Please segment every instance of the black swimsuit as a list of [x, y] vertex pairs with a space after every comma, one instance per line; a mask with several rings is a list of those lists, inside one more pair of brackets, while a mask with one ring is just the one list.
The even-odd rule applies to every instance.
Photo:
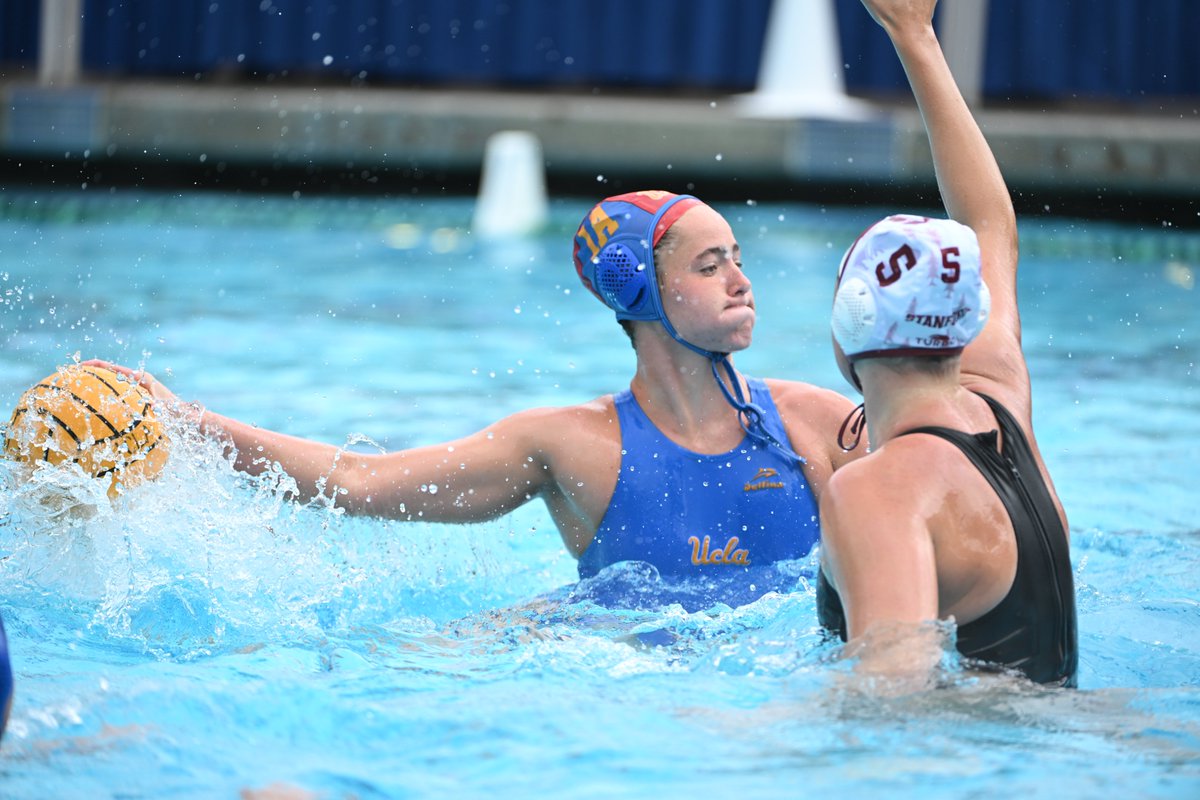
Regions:
[[[1017, 566], [1011, 590], [998, 605], [978, 619], [957, 627], [957, 650], [968, 659], [1016, 668], [1035, 682], [1075, 687], [1078, 656], [1075, 599], [1067, 536], [1025, 436], [1010, 413], [998, 402], [980, 393], [996, 415], [1002, 437], [1003, 446], [997, 450], [997, 432], [972, 434], [940, 427], [921, 427], [904, 433], [928, 433], [955, 444], [991, 484], [1007, 510], [1016, 535]], [[845, 619], [840, 597], [821, 572], [817, 592], [818, 615], [822, 625], [846, 639]]]

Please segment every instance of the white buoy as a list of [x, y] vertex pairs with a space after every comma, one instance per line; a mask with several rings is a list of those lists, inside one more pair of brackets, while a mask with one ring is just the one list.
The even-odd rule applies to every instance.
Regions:
[[756, 88], [753, 92], [736, 97], [736, 110], [742, 117], [775, 118], [814, 118], [844, 120], [861, 120], [872, 116], [870, 104], [846, 94], [834, 4], [834, 0], [774, 0], [771, 7]]
[[486, 144], [480, 187], [474, 211], [472, 229], [477, 236], [488, 238], [520, 237], [537, 232], [546, 222], [548, 206], [544, 172], [544, 163], [540, 142], [534, 134], [526, 131], [503, 131], [491, 135]]

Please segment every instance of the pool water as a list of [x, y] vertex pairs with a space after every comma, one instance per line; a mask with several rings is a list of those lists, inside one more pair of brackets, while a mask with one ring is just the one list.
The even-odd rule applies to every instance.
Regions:
[[[1040, 444], [1072, 522], [1080, 633], [1079, 691], [1062, 691], [960, 671], [949, 655], [940, 688], [881, 698], [863, 694], [816, 625], [812, 560], [789, 565], [795, 590], [735, 607], [681, 594], [631, 566], [580, 585], [548, 515], [535, 503], [491, 524], [452, 526], [345, 518], [320, 500], [301, 507], [282, 498], [289, 478], [276, 472], [254, 481], [234, 473], [217, 447], [171, 419], [172, 455], [164, 474], [110, 504], [69, 472], [27, 483], [0, 461], [0, 610], [7, 626], [18, 694], [0, 752], [0, 797], [237, 797], [240, 790], [282, 784], [328, 797], [688, 797], [875, 796], [1200, 797], [1200, 508], [1193, 465], [1200, 432], [1199, 234], [1049, 218], [1023, 224], [1020, 291]], [[259, 425], [354, 447], [392, 449], [453, 439], [526, 406], [574, 404], [628, 385], [634, 356], [611, 315], [576, 283], [568, 238], [592, 199], [557, 198], [545, 236], [487, 243], [470, 235], [470, 199], [288, 198], [241, 195], [7, 191], [0, 193], [0, 404], [9, 409], [26, 387], [71, 359], [97, 357], [149, 368], [182, 396]], [[845, 391], [829, 350], [828, 309], [833, 272], [844, 248], [867, 223], [895, 209], [844, 209], [750, 203], [721, 206], [738, 234], [760, 307], [755, 343], [737, 362], [750, 375], [803, 379]]]

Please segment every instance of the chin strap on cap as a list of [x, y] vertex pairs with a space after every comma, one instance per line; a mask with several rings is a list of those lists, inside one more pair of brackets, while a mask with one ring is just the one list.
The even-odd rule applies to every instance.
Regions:
[[[713, 375], [730, 405], [737, 410], [740, 425], [746, 434], [766, 447], [775, 446], [787, 456], [802, 464], [806, 463], [805, 459], [797, 454], [788, 446], [770, 433], [763, 422], [764, 410], [756, 404], [746, 399], [742, 391], [738, 376], [726, 354], [713, 353], [709, 355]], [[719, 367], [723, 367], [729, 379], [729, 385], [721, 378]], [[730, 385], [734, 388], [731, 392]]]

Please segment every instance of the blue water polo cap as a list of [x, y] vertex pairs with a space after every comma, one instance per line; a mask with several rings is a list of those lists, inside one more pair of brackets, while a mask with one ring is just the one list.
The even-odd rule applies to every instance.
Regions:
[[2, 738], [8, 719], [13, 697], [13, 678], [9, 656], [6, 637], [2, 618], [0, 618], [0, 738]]
[[609, 197], [594, 206], [579, 226], [574, 239], [573, 259], [578, 275], [585, 286], [616, 314], [617, 320], [662, 321], [674, 333], [663, 310], [659, 293], [653, 250], [665, 232], [689, 209], [701, 203], [696, 197], [663, 191], [640, 191]]

